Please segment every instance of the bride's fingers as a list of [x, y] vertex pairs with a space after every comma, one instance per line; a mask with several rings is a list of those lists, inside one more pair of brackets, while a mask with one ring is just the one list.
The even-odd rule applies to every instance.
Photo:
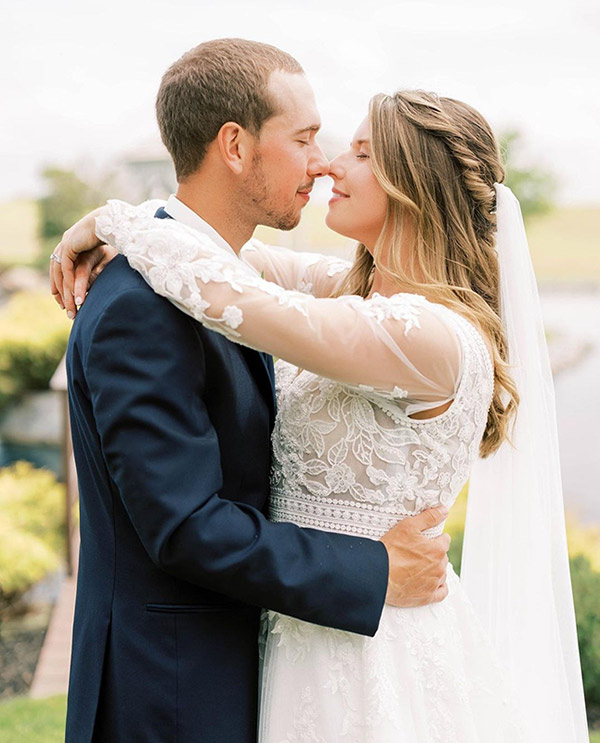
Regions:
[[60, 296], [63, 308], [66, 309], [66, 303], [64, 281], [64, 255], [65, 253], [62, 239], [52, 253], [60, 258], [58, 261], [52, 259], [52, 274], [55, 286]]
[[52, 294], [55, 300], [61, 309], [64, 310], [65, 308], [62, 298], [58, 290], [55, 286], [54, 288], [51, 289]]
[[89, 279], [88, 290], [93, 284], [100, 274], [112, 260], [117, 254], [117, 251], [113, 249], [109, 249], [108, 246], [103, 246], [104, 252], [104, 256], [100, 262], [93, 268]]
[[[59, 305], [64, 310], [65, 308], [62, 293], [62, 278], [61, 263], [54, 258], [50, 258], [49, 272], [50, 286], [51, 292]], [[52, 255], [60, 257], [60, 244], [53, 251]]]
[[58, 288], [55, 277], [55, 270], [54, 268], [55, 264], [55, 260], [50, 260], [49, 272], [50, 288], [51, 292], [59, 306], [64, 310], [64, 304], [62, 300], [61, 294]]
[[75, 292], [75, 267], [81, 254], [92, 250], [101, 244], [95, 233], [95, 219], [102, 209], [97, 209], [81, 219], [65, 232], [57, 249], [61, 254], [62, 290], [59, 282], [57, 280], [57, 286], [61, 294], [68, 316], [73, 319], [76, 313]]
[[75, 269], [74, 288], [73, 290], [75, 303], [78, 308], [84, 303], [87, 292], [91, 283], [90, 279], [93, 267], [89, 260], [79, 262]]
[[77, 310], [74, 297], [74, 282], [75, 268], [74, 261], [69, 254], [69, 251], [63, 251], [62, 256], [62, 261], [61, 266], [62, 270], [63, 284], [62, 298], [67, 312], [67, 316], [71, 319], [75, 317]]
[[104, 250], [100, 247], [80, 255], [75, 266], [73, 295], [75, 303], [79, 307], [84, 303], [87, 292], [100, 271], [102, 270], [105, 257]]

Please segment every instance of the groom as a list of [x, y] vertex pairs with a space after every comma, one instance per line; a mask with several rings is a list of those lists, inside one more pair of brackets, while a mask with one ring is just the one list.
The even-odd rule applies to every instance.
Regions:
[[[442, 521], [443, 509], [434, 509], [402, 522], [378, 541], [269, 522], [265, 516], [269, 484], [270, 435], [275, 413], [272, 359], [202, 327], [158, 295], [118, 255], [99, 275], [73, 325], [68, 352], [70, 410], [80, 489], [81, 543], [66, 739], [69, 743], [252, 743], [256, 740], [259, 606], [315, 623], [371, 636], [376, 632], [384, 601], [406, 607], [440, 600], [448, 593], [444, 581], [448, 537], [428, 540], [420, 532]], [[158, 93], [157, 112], [162, 137], [174, 160], [179, 188], [158, 216], [176, 219], [209, 235], [237, 253], [260, 223], [286, 230], [296, 226], [314, 180], [328, 172], [328, 163], [315, 141], [320, 121], [310, 86], [296, 60], [272, 46], [232, 39], [202, 43], [175, 63], [165, 74]], [[67, 310], [74, 313], [71, 261], [82, 230], [76, 224], [56, 250], [53, 272]], [[79, 260], [85, 287], [90, 269], [105, 254], [99, 248]]]

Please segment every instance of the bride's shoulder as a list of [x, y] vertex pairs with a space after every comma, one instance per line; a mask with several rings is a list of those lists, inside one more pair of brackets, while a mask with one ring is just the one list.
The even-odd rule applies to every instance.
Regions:
[[425, 300], [430, 308], [445, 320], [446, 324], [453, 328], [460, 338], [463, 346], [467, 345], [478, 349], [493, 368], [493, 343], [487, 331], [483, 328], [482, 324], [467, 313], [441, 303]]
[[[484, 329], [480, 323], [458, 309], [439, 302], [433, 301], [421, 294], [411, 293], [398, 293], [389, 297], [379, 297], [379, 295], [373, 295], [373, 299], [377, 299], [375, 304], [382, 307], [387, 305], [390, 316], [400, 313], [415, 313], [416, 318], [420, 316], [422, 321], [424, 313], [441, 320], [447, 328], [460, 337], [462, 345], [474, 345], [483, 350], [493, 366], [493, 343], [489, 335]], [[420, 327], [423, 322], [419, 322]]]
[[365, 299], [358, 296], [346, 296], [340, 297], [341, 300], [360, 307], [364, 313], [378, 320], [388, 320], [392, 319], [403, 320], [409, 323], [409, 329], [414, 326], [421, 327], [421, 323], [429, 316], [438, 318], [446, 317], [448, 321], [451, 317], [448, 312], [455, 314], [444, 305], [431, 301], [421, 294], [404, 292], [387, 295], [383, 295], [376, 292]]
[[355, 305], [362, 308], [366, 313], [384, 317], [386, 319], [390, 318], [401, 317], [406, 308], [413, 308], [416, 312], [419, 308], [430, 304], [426, 298], [422, 295], [411, 293], [398, 293], [391, 295], [383, 295], [376, 292], [365, 298], [358, 295], [343, 295], [337, 298], [341, 301]]

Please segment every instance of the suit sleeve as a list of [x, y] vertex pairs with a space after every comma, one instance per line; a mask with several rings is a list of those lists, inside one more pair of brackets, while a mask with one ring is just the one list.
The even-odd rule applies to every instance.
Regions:
[[[386, 547], [379, 541], [307, 529], [284, 523], [271, 523], [254, 507], [219, 497], [222, 480], [218, 440], [203, 401], [205, 372], [202, 366], [201, 342], [193, 323], [169, 304], [142, 288], [129, 290], [116, 296], [98, 320], [86, 366], [86, 375], [105, 459], [136, 532], [154, 563], [162, 569], [188, 581], [250, 604], [268, 608], [314, 623], [372, 636], [377, 629], [387, 589], [388, 563]], [[115, 347], [126, 350], [116, 355]]]

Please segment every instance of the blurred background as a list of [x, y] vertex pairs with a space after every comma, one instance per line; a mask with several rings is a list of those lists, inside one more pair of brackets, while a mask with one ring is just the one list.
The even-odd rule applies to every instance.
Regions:
[[[275, 44], [297, 56], [314, 87], [323, 122], [320, 143], [329, 157], [345, 147], [364, 115], [373, 93], [418, 87], [467, 101], [487, 116], [501, 140], [510, 184], [521, 200], [543, 304], [556, 388], [569, 545], [586, 695], [591, 725], [600, 727], [600, 439], [598, 432], [600, 360], [600, 6], [591, 0], [478, 0], [419, 2], [287, 2], [223, 0], [209, 8], [200, 3], [111, 0], [89, 6], [69, 0], [25, 0], [5, 8], [0, 33], [0, 87], [4, 101], [0, 113], [0, 537], [0, 741], [62, 741], [77, 544], [76, 484], [70, 463], [62, 359], [71, 325], [49, 295], [46, 277], [49, 255], [67, 226], [111, 195], [137, 202], [149, 197], [166, 197], [174, 188], [174, 174], [155, 125], [154, 100], [162, 73], [183, 52], [208, 38], [239, 36]], [[260, 228], [256, 235], [267, 242], [351, 257], [354, 246], [323, 226], [331, 180], [320, 180], [300, 225], [288, 234]], [[452, 562], [459, 568], [466, 490], [451, 514]]]

